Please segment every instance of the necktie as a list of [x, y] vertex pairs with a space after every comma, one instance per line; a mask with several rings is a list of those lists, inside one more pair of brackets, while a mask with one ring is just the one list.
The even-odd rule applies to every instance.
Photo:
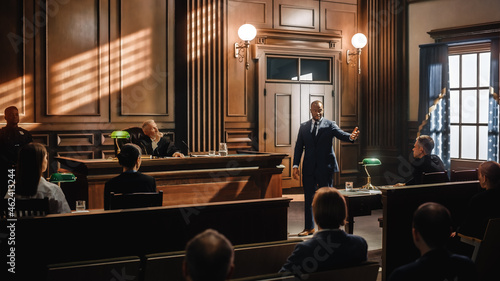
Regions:
[[314, 122], [314, 126], [312, 131], [312, 135], [314, 139], [315, 138], [317, 134], [317, 128], [318, 122]]

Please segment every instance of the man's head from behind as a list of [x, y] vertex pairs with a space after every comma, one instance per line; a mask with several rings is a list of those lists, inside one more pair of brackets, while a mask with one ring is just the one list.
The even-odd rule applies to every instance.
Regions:
[[419, 159], [426, 155], [430, 155], [434, 147], [434, 140], [429, 136], [425, 135], [421, 135], [416, 139], [413, 150], [413, 154], [414, 158]]
[[186, 247], [186, 255], [183, 266], [183, 270], [186, 280], [198, 281], [199, 280], [228, 280], [234, 267], [234, 251], [231, 242], [223, 235], [212, 229], [208, 229], [199, 234], [189, 241]]
[[324, 187], [317, 190], [313, 200], [312, 206], [314, 218], [320, 229], [334, 229], [338, 228], [342, 225], [345, 225], [345, 220], [347, 215], [347, 211], [345, 199], [341, 193], [335, 188], [328, 187]]
[[413, 218], [413, 236], [416, 246], [422, 251], [422, 246], [426, 246], [430, 249], [440, 248], [444, 247], [451, 233], [452, 228], [451, 223], [451, 216], [449, 211], [447, 208], [440, 204], [432, 202], [421, 204], [414, 213]]

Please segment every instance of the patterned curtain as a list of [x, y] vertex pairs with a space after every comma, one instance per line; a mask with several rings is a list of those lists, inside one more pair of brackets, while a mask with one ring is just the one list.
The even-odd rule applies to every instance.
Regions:
[[420, 125], [418, 135], [429, 135], [434, 139], [435, 145], [433, 152], [441, 158], [447, 170], [450, 168], [450, 119], [449, 115], [450, 111], [449, 94], [448, 47], [446, 44], [429, 44], [420, 46], [419, 104], [418, 116]]
[[489, 143], [488, 152], [488, 160], [498, 162], [499, 148], [499, 95], [498, 97], [499, 91], [499, 37], [491, 41], [491, 51], [490, 74], [490, 84], [489, 107], [488, 139]]

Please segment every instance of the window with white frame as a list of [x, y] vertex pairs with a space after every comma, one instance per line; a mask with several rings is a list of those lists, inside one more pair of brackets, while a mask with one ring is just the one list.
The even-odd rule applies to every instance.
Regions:
[[490, 63], [490, 48], [489, 44], [478, 44], [456, 47], [450, 47], [449, 52], [449, 72], [450, 94], [450, 159], [473, 160], [487, 160], [488, 156], [488, 135], [489, 101]]

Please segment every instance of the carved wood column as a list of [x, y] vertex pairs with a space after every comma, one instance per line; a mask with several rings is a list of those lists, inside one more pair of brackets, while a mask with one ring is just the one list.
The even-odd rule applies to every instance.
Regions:
[[224, 110], [224, 96], [226, 84], [224, 72], [225, 67], [224, 40], [223, 32], [225, 20], [225, 8], [223, 0], [187, 0], [187, 7], [187, 117], [188, 129], [187, 136], [191, 151], [207, 151], [212, 148], [218, 150], [218, 143], [224, 140], [223, 135], [224, 130], [223, 126]]
[[406, 153], [406, 135], [408, 102], [406, 60], [407, 49], [406, 44], [406, 13], [405, 1], [377, 0], [363, 0], [360, 6], [360, 25], [367, 27], [368, 39], [368, 58], [367, 69], [363, 71], [361, 94], [364, 130], [363, 135], [363, 154], [368, 156], [387, 157], [396, 157]]

